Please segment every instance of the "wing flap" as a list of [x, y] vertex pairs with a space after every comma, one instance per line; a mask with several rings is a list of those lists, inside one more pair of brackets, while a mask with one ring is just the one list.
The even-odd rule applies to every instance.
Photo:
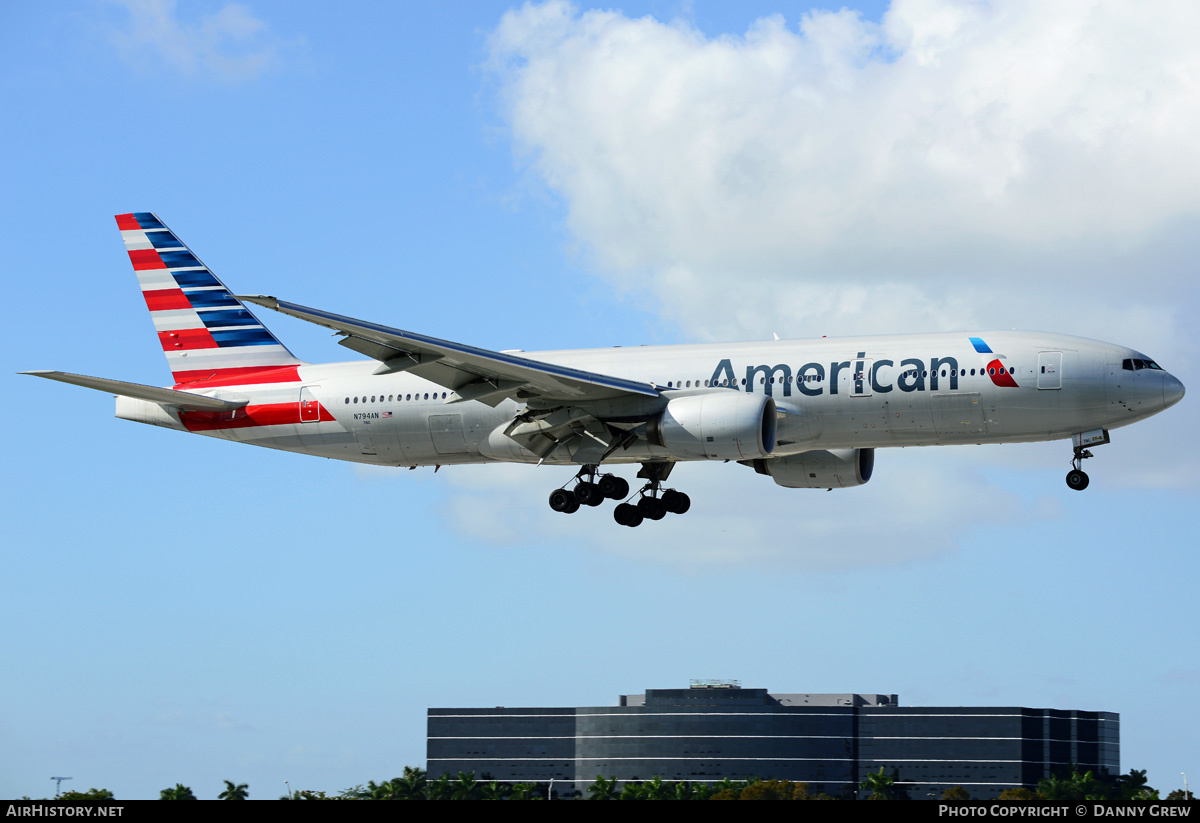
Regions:
[[248, 400], [226, 400], [200, 395], [195, 393], [64, 372], [45, 370], [21, 372], [21, 373], [111, 393], [184, 409], [215, 412], [232, 411], [248, 405]]

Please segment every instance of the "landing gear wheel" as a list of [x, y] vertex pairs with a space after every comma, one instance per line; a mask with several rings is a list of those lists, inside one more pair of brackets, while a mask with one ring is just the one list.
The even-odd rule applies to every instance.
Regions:
[[625, 479], [611, 474], [606, 474], [600, 478], [597, 484], [602, 494], [608, 499], [619, 500], [628, 496], [629, 492], [629, 484]]
[[637, 507], [623, 502], [614, 509], [614, 518], [617, 523], [624, 526], [635, 527], [639, 525], [643, 522], [643, 516]]
[[637, 510], [647, 519], [658, 521], [662, 519], [668, 511], [661, 500], [651, 497], [643, 497], [637, 504]]
[[560, 488], [553, 491], [549, 498], [549, 505], [554, 511], [564, 513], [572, 513], [578, 510], [580, 504], [574, 492], [569, 490]]
[[1069, 488], [1077, 491], [1081, 491], [1087, 488], [1090, 481], [1088, 475], [1084, 472], [1075, 468], [1066, 475], [1066, 482]]
[[661, 501], [667, 512], [681, 515], [687, 512], [690, 508], [690, 497], [684, 493], [674, 490], [668, 490], [662, 494]]
[[574, 491], [575, 496], [580, 504], [594, 507], [600, 505], [605, 498], [605, 496], [598, 485], [584, 481], [577, 484]]

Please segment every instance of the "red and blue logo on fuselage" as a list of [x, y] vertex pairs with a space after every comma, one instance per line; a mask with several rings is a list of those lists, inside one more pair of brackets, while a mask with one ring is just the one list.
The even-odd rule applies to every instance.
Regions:
[[[991, 380], [996, 386], [1017, 388], [1018, 385], [1012, 375], [1011, 369], [1006, 368], [1002, 362], [1001, 356], [989, 358], [985, 356], [981, 359], [986, 362], [984, 367]], [[969, 339], [976, 351], [982, 355], [990, 355], [994, 354], [991, 349], [982, 338], [970, 337]]]

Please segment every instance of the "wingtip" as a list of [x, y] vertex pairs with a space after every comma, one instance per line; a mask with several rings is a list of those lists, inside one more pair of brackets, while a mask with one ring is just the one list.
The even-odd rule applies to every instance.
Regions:
[[274, 310], [278, 310], [278, 299], [272, 296], [262, 295], [234, 295], [234, 298], [238, 300], [251, 303], [269, 308]]

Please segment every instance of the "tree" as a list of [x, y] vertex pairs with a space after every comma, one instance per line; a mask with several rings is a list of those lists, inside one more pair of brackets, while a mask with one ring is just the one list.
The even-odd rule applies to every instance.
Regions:
[[438, 779], [431, 781], [427, 781], [426, 788], [428, 799], [435, 800], [447, 800], [451, 799], [453, 788], [448, 774], [443, 774]]
[[284, 795], [279, 798], [281, 800], [324, 800], [347, 799], [343, 797], [328, 797], [324, 791], [300, 790], [296, 790], [290, 795]]
[[392, 781], [399, 784], [397, 788], [398, 799], [411, 800], [422, 800], [427, 799], [426, 785], [427, 781], [426, 770], [405, 766], [403, 776]]
[[743, 781], [734, 781], [728, 778], [724, 778], [711, 786], [711, 790], [708, 799], [713, 800], [736, 800], [740, 799], [741, 794], [748, 784]]
[[620, 795], [620, 800], [644, 800], [649, 799], [645, 790], [644, 784], [636, 781], [631, 781], [626, 783]]
[[56, 799], [73, 803], [80, 803], [105, 801], [114, 799], [112, 792], [106, 789], [100, 789], [92, 788], [86, 792], [74, 791], [64, 792]]
[[541, 794], [537, 792], [538, 786], [534, 783], [517, 783], [512, 785], [509, 795], [509, 800], [538, 800], [542, 799]]
[[[740, 797], [741, 800], [790, 800], [795, 799], [796, 785], [789, 781], [771, 780], [753, 782], [743, 790]], [[804, 794], [807, 795], [807, 786], [804, 786]]]
[[962, 786], [953, 786], [945, 790], [942, 795], [941, 800], [948, 802], [961, 803], [967, 802], [971, 799], [969, 793]]
[[160, 792], [160, 800], [197, 800], [191, 788], [177, 783], [175, 788], [165, 789]]
[[672, 799], [672, 790], [668, 784], [665, 784], [661, 777], [656, 776], [650, 780], [642, 783], [645, 795], [643, 799], [652, 800], [663, 800]]
[[1079, 803], [1086, 800], [1109, 800], [1113, 792], [1089, 770], [1081, 773], [1072, 765], [1070, 773], [1063, 775], [1053, 775], [1038, 782], [1038, 792], [1051, 802], [1060, 803]]
[[1128, 774], [1121, 775], [1115, 780], [1117, 800], [1124, 802], [1132, 802], [1154, 800], [1158, 800], [1158, 791], [1149, 786], [1147, 782], [1147, 771], [1131, 769]]
[[248, 784], [235, 784], [231, 781], [225, 780], [226, 789], [218, 795], [218, 799], [223, 800], [246, 800], [248, 797]]
[[481, 799], [488, 800], [502, 800], [506, 799], [509, 788], [508, 784], [501, 783], [495, 780], [492, 780], [482, 786], [480, 793]]
[[452, 784], [452, 789], [450, 795], [450, 799], [455, 800], [470, 800], [475, 799], [476, 791], [476, 784], [475, 773], [473, 772], [459, 772], [457, 778]]
[[1193, 801], [1195, 800], [1195, 795], [1190, 790], [1185, 792], [1185, 790], [1177, 789], [1170, 792], [1166, 797], [1165, 802], [1175, 803]]
[[598, 774], [592, 785], [587, 788], [588, 800], [613, 800], [617, 799], [617, 782], [616, 778], [608, 779]]
[[890, 800], [895, 798], [894, 778], [885, 774], [885, 768], [881, 766], [877, 773], [870, 773], [860, 786], [863, 791], [870, 792], [868, 799], [873, 800]]

